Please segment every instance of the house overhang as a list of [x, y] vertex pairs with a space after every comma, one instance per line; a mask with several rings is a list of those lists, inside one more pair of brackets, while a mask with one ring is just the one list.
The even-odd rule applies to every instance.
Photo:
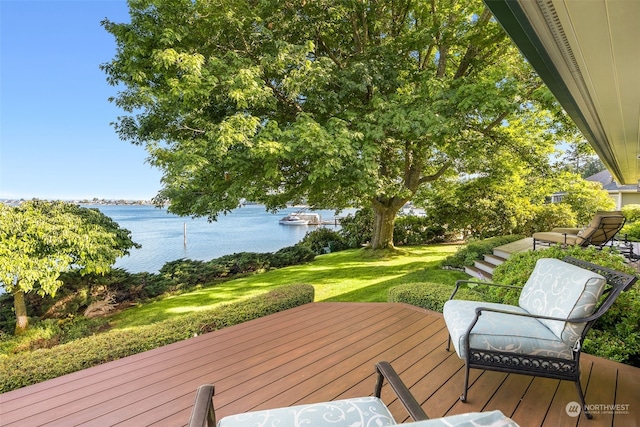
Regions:
[[640, 177], [640, 63], [640, 1], [615, 0], [484, 0], [499, 22], [537, 72], [618, 182], [622, 184], [638, 184]]

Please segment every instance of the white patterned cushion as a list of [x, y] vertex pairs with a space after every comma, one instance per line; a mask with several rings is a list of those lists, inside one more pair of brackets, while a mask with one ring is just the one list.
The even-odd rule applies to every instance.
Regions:
[[[484, 311], [474, 327], [470, 336], [470, 346], [473, 348], [542, 356], [572, 359], [571, 347], [562, 341], [545, 326], [535, 318]], [[475, 316], [475, 308], [483, 307], [519, 313], [527, 313], [524, 309], [511, 305], [460, 300], [449, 300], [444, 304], [443, 315], [456, 352], [460, 358], [466, 358], [466, 349], [464, 343], [464, 337]]]
[[249, 412], [222, 418], [218, 423], [218, 427], [318, 427], [357, 426], [364, 427], [371, 426], [380, 427], [397, 425], [386, 405], [377, 397], [362, 397], [328, 402]]
[[478, 412], [455, 415], [443, 418], [434, 419], [402, 424], [402, 426], [413, 427], [475, 427], [480, 426], [503, 427], [519, 427], [517, 423], [507, 417], [499, 410], [485, 412]]
[[[521, 308], [532, 314], [572, 319], [584, 317], [592, 314], [606, 284], [606, 279], [598, 274], [560, 260], [543, 258], [537, 261], [535, 268], [521, 292], [519, 302]], [[559, 338], [572, 347], [584, 329], [585, 323], [573, 324], [569, 322], [546, 320], [539, 320], [546, 326]]]

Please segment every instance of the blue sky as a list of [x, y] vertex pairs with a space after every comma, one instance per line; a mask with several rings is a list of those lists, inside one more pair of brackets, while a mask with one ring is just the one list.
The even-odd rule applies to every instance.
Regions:
[[160, 188], [161, 173], [144, 162], [147, 156], [144, 148], [119, 139], [110, 123], [124, 113], [107, 100], [109, 96], [115, 95], [117, 89], [109, 85], [99, 65], [112, 59], [115, 53], [115, 40], [99, 23], [105, 17], [115, 22], [128, 22], [127, 2], [119, 0], [40, 0], [0, 0], [0, 198], [84, 199], [94, 198], [151, 199]]

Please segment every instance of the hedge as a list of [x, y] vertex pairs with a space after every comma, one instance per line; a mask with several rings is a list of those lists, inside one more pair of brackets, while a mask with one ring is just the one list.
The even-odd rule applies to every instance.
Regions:
[[[405, 303], [442, 313], [444, 304], [450, 297], [454, 289], [453, 285], [429, 282], [421, 283], [410, 283], [397, 286], [389, 289], [387, 296], [388, 302], [398, 302]], [[463, 288], [459, 290], [455, 297], [458, 299], [481, 301], [486, 300], [486, 297], [472, 289]]]
[[126, 330], [115, 330], [84, 338], [48, 349], [42, 349], [27, 353], [22, 353], [0, 358], [0, 393], [23, 387], [128, 356], [192, 337], [199, 334], [230, 326], [305, 304], [314, 301], [314, 288], [310, 285], [298, 284], [282, 287], [252, 298], [158, 323]]

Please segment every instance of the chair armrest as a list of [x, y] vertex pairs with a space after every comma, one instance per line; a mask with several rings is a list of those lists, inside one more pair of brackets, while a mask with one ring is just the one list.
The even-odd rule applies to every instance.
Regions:
[[492, 312], [510, 315], [518, 316], [535, 318], [536, 319], [551, 320], [567, 322], [576, 323], [585, 323], [590, 321], [595, 320], [601, 316], [597, 312], [592, 315], [587, 317], [570, 319], [566, 318], [547, 316], [538, 315], [527, 313], [523, 313], [513, 312], [505, 310], [501, 310], [493, 308], [485, 307], [476, 307], [475, 311], [476, 313], [476, 318], [474, 324], [476, 323], [478, 318], [482, 313], [484, 311]]
[[522, 289], [521, 287], [512, 285], [508, 285], [496, 283], [480, 281], [470, 280], [466, 280], [462, 279], [455, 282], [455, 287], [452, 293], [449, 298], [450, 300], [454, 298], [459, 289], [464, 287], [468, 288], [467, 284], [468, 285], [482, 285], [498, 287], [517, 289]]
[[412, 418], [416, 421], [428, 420], [429, 418], [391, 365], [385, 361], [376, 363], [376, 369], [378, 373], [378, 378], [374, 394], [376, 397], [380, 398], [383, 381], [386, 379], [405, 408]]
[[215, 414], [212, 400], [214, 393], [214, 385], [210, 384], [206, 384], [198, 387], [196, 394], [195, 402], [192, 410], [188, 426], [191, 427], [215, 427], [216, 423]]

